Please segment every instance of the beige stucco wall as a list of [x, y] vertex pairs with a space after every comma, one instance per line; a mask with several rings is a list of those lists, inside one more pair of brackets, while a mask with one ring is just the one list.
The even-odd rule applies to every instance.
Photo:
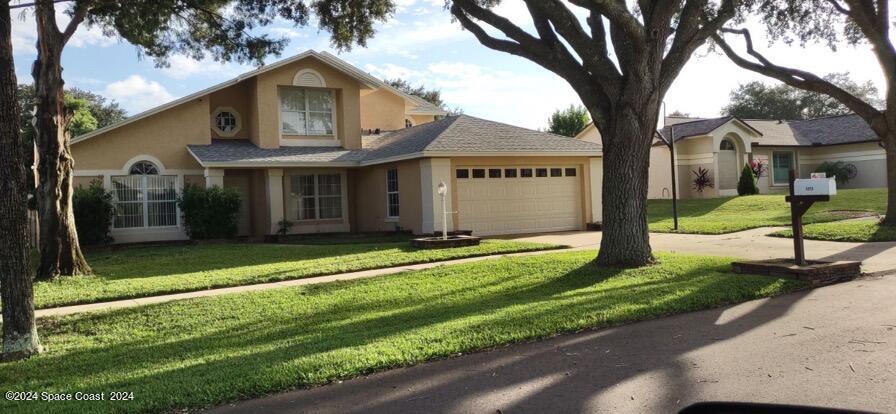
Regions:
[[599, 144], [602, 143], [601, 136], [600, 132], [599, 132], [592, 122], [591, 124], [587, 125], [584, 130], [579, 133], [576, 137], [578, 139]]
[[[262, 148], [277, 148], [280, 144], [280, 105], [278, 86], [291, 86], [296, 73], [303, 69], [311, 69], [319, 73], [324, 80], [326, 88], [335, 91], [336, 131], [336, 139], [345, 147], [350, 149], [361, 148], [360, 120], [360, 82], [336, 70], [312, 57], [309, 57], [256, 76], [255, 107], [253, 113], [258, 122], [257, 131], [253, 127], [250, 137], [253, 143]], [[315, 136], [314, 139], [327, 139], [327, 136]]]
[[434, 115], [410, 115], [410, 118], [414, 126], [428, 123], [434, 121]]
[[[245, 139], [249, 137], [255, 121], [254, 114], [250, 109], [250, 96], [254, 90], [254, 81], [247, 80], [215, 92], [209, 95], [209, 119], [211, 136], [214, 138], [240, 138]], [[229, 107], [236, 111], [239, 118], [238, 129], [231, 137], [224, 137], [219, 135], [214, 127], [212, 116], [219, 107]]]
[[88, 188], [94, 180], [99, 180], [101, 184], [104, 176], [98, 175], [94, 175], [92, 176], [76, 176], [72, 177], [72, 184], [73, 188], [83, 187], [84, 188]]
[[368, 93], [364, 93], [360, 98], [360, 124], [362, 129], [367, 130], [374, 130], [378, 128], [382, 131], [393, 131], [405, 128], [405, 99], [385, 89], [380, 89]]
[[800, 177], [808, 177], [810, 173], [814, 171], [824, 162], [832, 162], [841, 161], [855, 166], [857, 173], [854, 178], [839, 186], [843, 188], [869, 188], [886, 186], [886, 162], [884, 149], [879, 146], [877, 142], [863, 143], [799, 149]]
[[[355, 171], [354, 187], [355, 191], [354, 198], [357, 230], [362, 232], [375, 231], [393, 231], [399, 227], [417, 234], [421, 233], [421, 203], [420, 160], [410, 160], [400, 162], [364, 167]], [[386, 170], [397, 167], [399, 180], [399, 208], [400, 216], [397, 221], [386, 218]]]
[[670, 157], [670, 151], [668, 147], [664, 145], [652, 146], [650, 152], [649, 164], [648, 199], [671, 198], [672, 187]]
[[186, 149], [187, 144], [210, 144], [209, 105], [208, 99], [198, 99], [136, 121], [83, 141], [72, 144], [72, 151], [76, 171], [81, 170], [121, 170], [128, 161], [139, 155], [149, 155], [159, 160], [166, 169], [198, 169], [199, 165]]
[[[451, 181], [450, 185], [452, 196], [452, 206], [458, 206], [457, 182], [454, 170], [459, 167], [468, 166], [547, 166], [568, 166], [572, 165], [578, 167], [582, 177], [581, 186], [581, 194], [583, 226], [587, 223], [601, 220], [602, 219], [593, 217], [592, 210], [590, 158], [586, 157], [456, 157], [451, 159]], [[463, 227], [463, 223], [459, 223], [458, 213], [454, 212], [453, 217], [454, 228], [458, 229]]]
[[718, 196], [717, 188], [706, 188], [702, 194], [693, 189], [694, 171], [701, 167], [709, 170], [714, 180], [716, 179], [714, 141], [712, 136], [702, 136], [683, 139], [675, 143], [676, 162], [676, 171], [678, 183], [678, 198], [705, 198]]

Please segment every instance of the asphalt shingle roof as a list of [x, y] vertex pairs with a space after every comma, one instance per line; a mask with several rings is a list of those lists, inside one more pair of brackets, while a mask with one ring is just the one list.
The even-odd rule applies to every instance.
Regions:
[[363, 149], [353, 150], [331, 147], [282, 147], [275, 149], [260, 149], [246, 139], [213, 139], [211, 145], [188, 145], [189, 149], [202, 164], [213, 163], [269, 164], [312, 163], [340, 163], [357, 164], [363, 161], [373, 161], [421, 153], [425, 151], [453, 153], [519, 153], [560, 154], [579, 153], [591, 155], [601, 150], [600, 144], [514, 126], [465, 115], [459, 115], [389, 133], [373, 141]]
[[263, 149], [256, 146], [248, 140], [242, 139], [213, 139], [211, 145], [188, 145], [189, 149], [201, 163], [242, 163], [275, 164], [306, 163], [358, 163], [366, 153], [361, 150], [348, 150], [338, 147], [282, 147], [274, 149]]
[[665, 126], [660, 132], [666, 141], [671, 137], [674, 132], [676, 142], [687, 137], [705, 135], [718, 128], [733, 119], [733, 117], [728, 116], [716, 118], [694, 120]]
[[[753, 138], [753, 144], [763, 146], [807, 146], [830, 145], [874, 141], [878, 138], [865, 121], [855, 114], [836, 116], [806, 120], [789, 120], [742, 119], [742, 121], [759, 132], [762, 136]], [[704, 119], [696, 118], [671, 118], [667, 121], [667, 125], [674, 125], [676, 141], [691, 136], [705, 135], [729, 121], [733, 117], [721, 117]], [[670, 128], [667, 126], [660, 131], [665, 137], [669, 138]]]

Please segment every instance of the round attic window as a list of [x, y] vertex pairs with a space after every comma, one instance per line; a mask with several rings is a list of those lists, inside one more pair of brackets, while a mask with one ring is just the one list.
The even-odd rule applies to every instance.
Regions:
[[214, 130], [221, 136], [230, 137], [236, 134], [240, 129], [240, 116], [233, 108], [225, 107], [223, 108], [218, 108], [214, 113], [211, 120]]

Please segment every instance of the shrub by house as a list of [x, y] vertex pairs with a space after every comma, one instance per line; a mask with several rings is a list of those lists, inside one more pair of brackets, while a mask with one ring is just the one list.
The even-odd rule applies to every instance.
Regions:
[[111, 192], [107, 191], [100, 180], [93, 180], [87, 188], [80, 186], [74, 189], [73, 198], [73, 207], [76, 229], [79, 241], [85, 245], [110, 244], [113, 240], [110, 231], [115, 211], [112, 201], [113, 197]]
[[183, 214], [185, 230], [191, 239], [205, 239], [228, 238], [233, 237], [237, 231], [237, 216], [240, 206], [240, 194], [235, 190], [215, 186], [208, 188], [192, 185], [186, 185], [183, 191], [178, 197], [177, 202]]

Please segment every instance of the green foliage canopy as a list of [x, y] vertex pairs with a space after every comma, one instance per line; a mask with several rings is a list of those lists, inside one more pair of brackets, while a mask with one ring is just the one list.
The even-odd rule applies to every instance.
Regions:
[[555, 134], [573, 137], [580, 133], [591, 120], [587, 110], [583, 106], [570, 105], [568, 108], [557, 110], [551, 115], [548, 121], [547, 131]]
[[[838, 100], [826, 95], [792, 87], [784, 84], [771, 85], [758, 81], [754, 81], [740, 85], [730, 93], [730, 103], [722, 109], [722, 114], [747, 119], [777, 119], [796, 120], [848, 114], [852, 112], [848, 107]], [[851, 80], [848, 73], [832, 73], [823, 78], [877, 107], [883, 106], [877, 87], [870, 81], [861, 84]]]

